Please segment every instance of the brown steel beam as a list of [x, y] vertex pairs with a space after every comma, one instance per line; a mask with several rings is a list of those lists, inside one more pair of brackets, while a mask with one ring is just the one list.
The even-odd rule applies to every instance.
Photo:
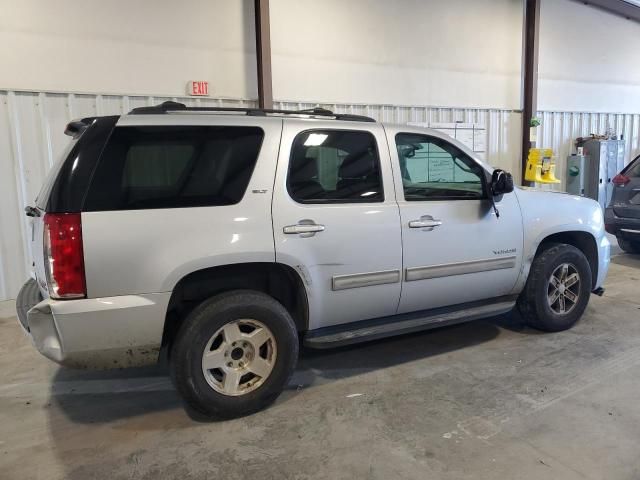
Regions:
[[269, 15], [269, 0], [254, 0], [256, 43], [257, 69], [258, 91], [258, 100], [259, 108], [265, 108], [269, 109], [273, 108], [272, 80], [271, 57]]
[[537, 111], [537, 91], [538, 69], [539, 34], [540, 0], [524, 0], [523, 52], [522, 77], [522, 97], [521, 101], [522, 107], [522, 175], [521, 182], [523, 186], [530, 183], [524, 180], [525, 175], [528, 153], [531, 147], [530, 128], [530, 121]]

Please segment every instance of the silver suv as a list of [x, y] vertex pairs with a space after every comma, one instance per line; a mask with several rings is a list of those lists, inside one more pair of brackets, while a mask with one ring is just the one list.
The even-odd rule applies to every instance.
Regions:
[[166, 351], [177, 390], [192, 408], [211, 417], [231, 417], [251, 413], [272, 402], [284, 388], [296, 365], [300, 339], [307, 347], [328, 348], [502, 314], [518, 306], [524, 320], [533, 327], [549, 331], [568, 329], [582, 316], [592, 292], [601, 293], [610, 260], [601, 209], [593, 200], [530, 189], [515, 189], [510, 175], [485, 164], [462, 144], [438, 132], [417, 127], [380, 124], [367, 117], [334, 114], [328, 110], [280, 111], [189, 108], [169, 101], [159, 106], [135, 109], [129, 115], [89, 118], [69, 123], [66, 132], [74, 138], [59, 163], [52, 170], [34, 205], [25, 209], [31, 220], [35, 274], [21, 290], [17, 304], [19, 320], [41, 354], [63, 365], [88, 368], [125, 367], [154, 363]]

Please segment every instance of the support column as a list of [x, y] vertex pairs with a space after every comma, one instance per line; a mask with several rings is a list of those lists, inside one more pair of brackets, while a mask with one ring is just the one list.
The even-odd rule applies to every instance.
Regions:
[[524, 178], [526, 168], [528, 152], [531, 147], [530, 128], [530, 121], [537, 111], [537, 91], [538, 69], [539, 36], [540, 0], [524, 0], [523, 50], [522, 77], [522, 96], [521, 100], [522, 110], [522, 173], [521, 184], [526, 185], [530, 184]]
[[271, 59], [269, 15], [269, 0], [254, 0], [255, 22], [256, 42], [258, 93], [258, 98], [259, 108], [269, 109], [273, 108], [272, 80]]

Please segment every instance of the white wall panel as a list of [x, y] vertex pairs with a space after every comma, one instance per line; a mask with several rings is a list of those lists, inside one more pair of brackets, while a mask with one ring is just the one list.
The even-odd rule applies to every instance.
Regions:
[[380, 102], [403, 105], [434, 105], [518, 109], [520, 104], [522, 25], [522, 0], [270, 0], [272, 62], [274, 98], [283, 99], [322, 99], [335, 102], [375, 103]]
[[638, 113], [640, 109], [640, 24], [581, 2], [565, 0], [543, 0], [541, 4], [539, 60], [538, 107], [542, 110]]
[[216, 96], [250, 98], [257, 95], [254, 9], [252, 0], [85, 0], [79, 3], [74, 0], [0, 0], [0, 87], [47, 91], [59, 90], [174, 95], [185, 95], [188, 80], [209, 80], [211, 93]]

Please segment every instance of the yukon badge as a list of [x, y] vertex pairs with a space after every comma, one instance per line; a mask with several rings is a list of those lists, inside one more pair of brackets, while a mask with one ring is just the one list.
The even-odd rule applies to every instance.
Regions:
[[509, 249], [493, 250], [493, 253], [496, 255], [502, 255], [507, 254], [516, 253], [517, 249], [515, 248], [511, 248]]

